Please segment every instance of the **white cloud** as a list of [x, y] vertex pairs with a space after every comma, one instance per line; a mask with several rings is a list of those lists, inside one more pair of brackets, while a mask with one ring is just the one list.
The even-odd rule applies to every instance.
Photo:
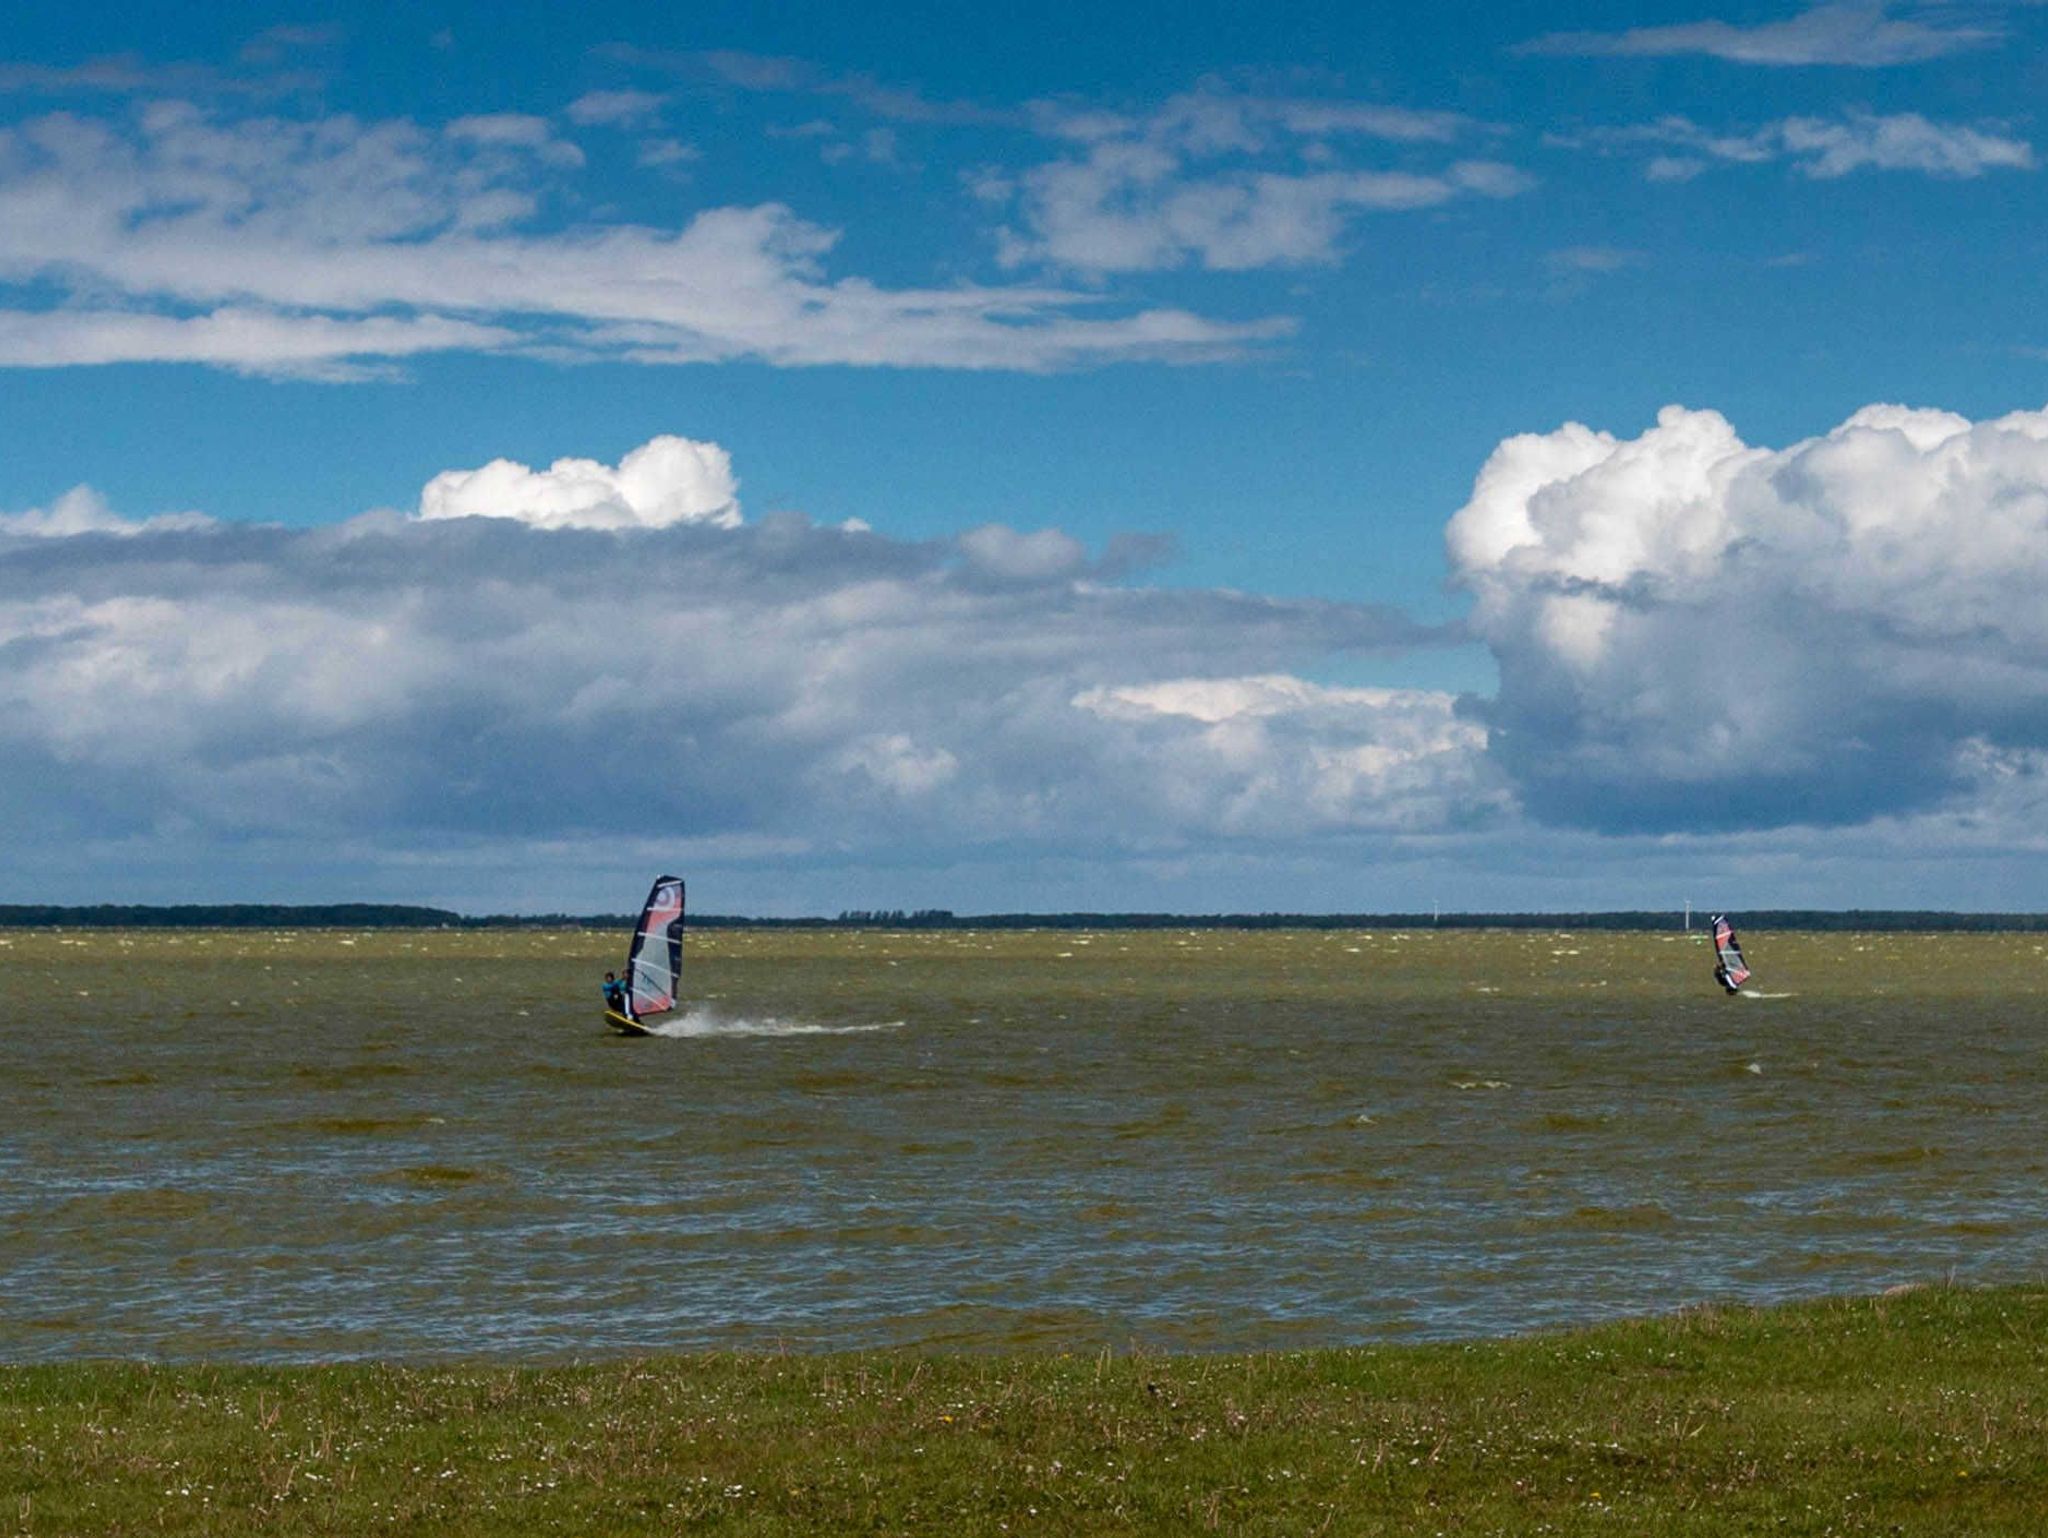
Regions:
[[632, 89], [591, 91], [576, 99], [565, 111], [571, 121], [584, 126], [600, 125], [626, 127], [643, 127], [659, 119], [667, 99], [658, 93]]
[[584, 166], [585, 158], [579, 146], [556, 137], [553, 125], [544, 118], [524, 114], [502, 113], [462, 117], [449, 122], [442, 131], [448, 140], [473, 146], [527, 152], [551, 167], [570, 169]]
[[1884, 115], [1853, 111], [1838, 118], [1791, 117], [1745, 132], [1713, 132], [1678, 114], [1646, 124], [1588, 130], [1551, 141], [1566, 147], [1590, 147], [1607, 154], [1655, 150], [1644, 166], [1651, 181], [1688, 181], [1713, 164], [1763, 164], [1784, 161], [1815, 180], [1833, 179], [1862, 170], [1908, 171], [1956, 179], [1971, 179], [1997, 169], [2031, 170], [2036, 162], [2031, 145], [1994, 128], [1938, 123], [1915, 113]]
[[420, 518], [499, 517], [551, 529], [659, 528], [686, 522], [703, 522], [730, 528], [741, 521], [730, 457], [719, 445], [665, 434], [623, 456], [616, 469], [590, 459], [562, 458], [542, 472], [503, 458], [477, 469], [442, 471], [421, 490]]
[[1190, 157], [1282, 150], [1304, 139], [1358, 138], [1417, 143], [1451, 143], [1478, 126], [1459, 113], [1332, 98], [1278, 97], [1235, 90], [1217, 80], [1205, 80], [1192, 89], [1169, 98], [1149, 113], [1137, 118], [1086, 103], [1044, 99], [1028, 109], [1033, 126], [1043, 134], [1090, 144], [1135, 136]]
[[615, 44], [598, 51], [614, 61], [691, 78], [712, 80], [749, 92], [788, 93], [849, 100], [864, 111], [889, 120], [918, 124], [1003, 125], [1013, 122], [1016, 114], [963, 100], [933, 100], [914, 87], [891, 86], [864, 74], [838, 75], [800, 58], [724, 50], [676, 53]]
[[[252, 52], [245, 50], [241, 62], [259, 67], [251, 73], [227, 71], [211, 65], [183, 62], [151, 63], [131, 53], [100, 56], [73, 65], [0, 61], [0, 93], [18, 92], [39, 95], [103, 94], [113, 96], [277, 97], [295, 91], [319, 89], [320, 76], [302, 70], [282, 71], [275, 67], [284, 57], [288, 45], [262, 46]], [[275, 29], [302, 35], [291, 47], [310, 47], [317, 29]]]
[[339, 43], [343, 37], [342, 29], [334, 25], [280, 25], [268, 27], [245, 43], [238, 51], [238, 57], [244, 63], [273, 66], [294, 53], [327, 49]]
[[1682, 182], [1691, 180], [1707, 168], [1705, 160], [1689, 156], [1655, 155], [1645, 164], [1644, 173], [1646, 179], [1653, 182]]
[[1576, 424], [1502, 443], [1447, 532], [1455, 573], [1477, 598], [1471, 624], [1499, 659], [1501, 695], [1487, 710], [1493, 752], [1539, 816], [1609, 828], [1764, 827], [1800, 822], [1851, 823], [1945, 806], [1984, 778], [1985, 767], [2029, 758], [2048, 746], [2048, 625], [2037, 595], [2048, 587], [2048, 412], [2023, 412], [1976, 424], [1950, 413], [1871, 405], [1825, 435], [1779, 451], [1748, 446], [1718, 413], [1668, 408], [1641, 437], [1623, 441]]
[[48, 311], [0, 311], [0, 366], [40, 368], [138, 362], [178, 362], [207, 364], [244, 373], [340, 380], [375, 372], [379, 363], [437, 351], [498, 349], [518, 340], [515, 331], [437, 316], [346, 318], [227, 306], [202, 315], [179, 317], [144, 312], [67, 309]]
[[974, 572], [1000, 581], [1036, 583], [1075, 576], [1086, 568], [1087, 553], [1083, 544], [1061, 531], [1051, 528], [1024, 534], [997, 523], [976, 528], [958, 537], [959, 548]]
[[1739, 63], [1772, 66], [1828, 65], [1878, 67], [1916, 63], [1986, 46], [2001, 37], [1996, 29], [1979, 26], [1895, 18], [1886, 0], [1841, 0], [1811, 7], [1786, 20], [1745, 27], [1718, 20], [1630, 29], [1620, 33], [1573, 32], [1548, 34], [1521, 45], [1517, 51], [1527, 54], [1648, 57], [1699, 54]]
[[1916, 113], [1882, 117], [1858, 113], [1841, 122], [1791, 117], [1777, 128], [1784, 149], [1809, 175], [1820, 179], [1838, 177], [1859, 169], [1910, 170], [1956, 178], [1972, 178], [1992, 169], [2032, 169], [2034, 162], [2032, 148], [2023, 141], [1964, 126], [1935, 124]]
[[1486, 160], [1462, 160], [1452, 164], [1445, 172], [1446, 179], [1460, 190], [1495, 199], [1517, 196], [1537, 186], [1536, 178], [1519, 168], [1502, 162]]
[[1325, 687], [1288, 675], [1181, 679], [1085, 691], [1073, 703], [1097, 716], [1131, 725], [1133, 737], [1125, 752], [1144, 769], [1132, 779], [1159, 803], [1156, 811], [1188, 829], [1221, 829], [1237, 835], [1296, 837], [1303, 828], [1434, 832], [1507, 817], [1513, 798], [1485, 760], [1485, 729], [1457, 715], [1453, 696], [1433, 691]]
[[34, 508], [12, 514], [0, 513], [0, 536], [11, 535], [45, 539], [62, 538], [84, 534], [108, 534], [123, 537], [146, 533], [171, 531], [190, 532], [213, 527], [213, 520], [200, 513], [170, 513], [139, 519], [126, 519], [113, 512], [102, 497], [89, 486], [80, 485], [59, 496], [46, 508]]
[[1233, 355], [1289, 330], [1283, 319], [1220, 323], [1174, 309], [1113, 313], [1102, 297], [1040, 285], [892, 289], [823, 271], [837, 235], [777, 205], [705, 208], [679, 227], [548, 225], [543, 203], [581, 155], [538, 119], [511, 114], [459, 120], [438, 134], [403, 121], [223, 119], [188, 104], [160, 101], [119, 123], [52, 114], [0, 132], [0, 283], [56, 289], [71, 301], [13, 325], [34, 332], [31, 362], [187, 357], [239, 368], [313, 372], [321, 365], [455, 346], [665, 364], [752, 358], [780, 365], [846, 364], [1044, 370], [1134, 359], [1197, 361]]
[[674, 167], [701, 159], [701, 152], [692, 145], [673, 138], [642, 140], [635, 163], [644, 168], [658, 169]]
[[999, 254], [1008, 266], [1039, 261], [1093, 273], [1160, 269], [1194, 263], [1220, 271], [1334, 262], [1352, 215], [1431, 208], [1468, 195], [1509, 198], [1533, 184], [1523, 172], [1494, 160], [1464, 159], [1422, 170], [1344, 166], [1332, 140], [1360, 138], [1414, 145], [1441, 145], [1477, 126], [1453, 114], [1347, 102], [1258, 97], [1206, 83], [1139, 119], [1042, 102], [1036, 114], [1041, 130], [1082, 144], [1082, 152], [1012, 175], [983, 174], [975, 183], [976, 194], [992, 204], [1016, 200], [1025, 229], [1006, 231]]
[[[898, 135], [894, 129], [885, 127], [869, 129], [853, 139], [840, 137], [827, 125], [827, 135], [820, 144], [818, 152], [821, 160], [828, 165], [841, 165], [859, 159], [873, 165], [900, 166]], [[788, 131], [777, 136], [795, 138], [818, 137], [806, 131], [811, 125], [802, 125], [799, 130]]]
[[1643, 260], [1642, 253], [1612, 247], [1595, 245], [1568, 247], [1546, 253], [1545, 262], [1554, 272], [1586, 274], [1613, 273], [1638, 264]]
[[860, 736], [826, 760], [827, 779], [834, 773], [859, 775], [870, 785], [910, 803], [935, 791], [957, 775], [961, 760], [945, 748], [923, 749], [905, 733]]

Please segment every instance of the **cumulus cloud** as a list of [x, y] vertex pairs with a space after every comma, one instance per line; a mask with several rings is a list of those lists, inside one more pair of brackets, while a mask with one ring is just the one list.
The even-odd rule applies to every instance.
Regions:
[[1564, 147], [1590, 147], [1602, 153], [1649, 153], [1644, 175], [1652, 181], [1687, 181], [1714, 164], [1760, 164], [1785, 161], [1815, 180], [1833, 179], [1863, 170], [1908, 171], [1955, 179], [1971, 179], [1994, 170], [2030, 170], [2036, 162], [2031, 145], [1995, 127], [1937, 123], [1915, 113], [1884, 115], [1852, 111], [1838, 118], [1790, 117], [1751, 131], [1713, 132], [1678, 114], [1646, 124], [1588, 130], [1551, 139]]
[[210, 868], [258, 847], [280, 869], [327, 868], [338, 850], [387, 878], [434, 851], [549, 864], [563, 848], [636, 867], [654, 849], [715, 851], [728, 862], [894, 861], [1021, 849], [1053, 861], [1181, 852], [1217, 839], [1281, 841], [1424, 828], [1486, 815], [1499, 794], [1446, 696], [1318, 689], [1288, 675], [1328, 659], [1433, 643], [1436, 633], [1369, 607], [1118, 585], [1114, 565], [1056, 531], [978, 530], [959, 539], [914, 544], [783, 514], [739, 524], [724, 459], [708, 445], [666, 438], [611, 466], [568, 460], [541, 471], [506, 464], [435, 481], [422, 501], [443, 517], [376, 514], [328, 528], [121, 526], [86, 492], [0, 534], [0, 790], [26, 835], [9, 854], [16, 872], [120, 860], [129, 848], [202, 850]]
[[588, 459], [562, 457], [542, 472], [503, 458], [477, 469], [443, 471], [422, 488], [419, 516], [427, 520], [469, 517], [508, 518], [540, 528], [659, 528], [685, 522], [702, 522], [729, 528], [741, 523], [736, 481], [727, 452], [718, 445], [664, 434], [625, 455], [616, 468]]
[[1719, 20], [1629, 29], [1619, 33], [1569, 32], [1547, 34], [1519, 46], [1517, 52], [1540, 55], [1649, 57], [1698, 54], [1753, 65], [1884, 67], [1922, 62], [1985, 46], [2001, 37], [1997, 30], [1983, 26], [1897, 18], [1887, 0], [1838, 0], [1834, 3], [1813, 6], [1786, 20], [1744, 27]]
[[1041, 102], [1035, 116], [1041, 131], [1082, 146], [1074, 153], [1013, 175], [984, 175], [975, 187], [988, 203], [1016, 202], [1023, 227], [1006, 230], [999, 255], [1011, 267], [1035, 260], [1095, 273], [1160, 269], [1192, 263], [1220, 271], [1332, 262], [1353, 215], [1431, 208], [1464, 196], [1510, 197], [1533, 185], [1524, 172], [1496, 161], [1466, 156], [1420, 170], [1403, 167], [1345, 165], [1350, 140], [1439, 147], [1477, 129], [1459, 115], [1372, 104], [1253, 96], [1208, 83], [1137, 119], [1092, 108]]
[[[186, 103], [159, 100], [117, 120], [51, 113], [0, 131], [0, 281], [21, 295], [5, 321], [14, 361], [37, 364], [177, 357], [263, 372], [358, 372], [367, 361], [454, 348], [669, 364], [754, 359], [785, 366], [832, 364], [1045, 370], [1136, 359], [1188, 362], [1231, 356], [1289, 331], [1284, 319], [1217, 322], [1181, 310], [1112, 308], [1101, 295], [1024, 285], [893, 289], [825, 272], [838, 232], [805, 221], [781, 204], [705, 208], [676, 228], [565, 222], [555, 203], [582, 156], [542, 119], [510, 113], [459, 119], [437, 130], [406, 121], [229, 117]], [[686, 150], [655, 155], [672, 165]]]
[[2037, 595], [2048, 585], [2048, 412], [2022, 412], [1976, 424], [1947, 412], [1872, 405], [1827, 434], [1778, 450], [1747, 445], [1717, 412], [1667, 408], [1642, 436], [1625, 440], [1576, 424], [1502, 443], [1447, 531], [1453, 569], [1476, 599], [1471, 625], [1499, 660], [1500, 696], [1484, 708], [1491, 752], [1537, 816], [1609, 830], [1730, 828], [1842, 823], [1927, 814], [2037, 763], [2048, 744], [2048, 627]]

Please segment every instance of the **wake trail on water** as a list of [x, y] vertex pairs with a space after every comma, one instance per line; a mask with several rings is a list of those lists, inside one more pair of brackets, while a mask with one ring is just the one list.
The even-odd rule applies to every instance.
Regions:
[[1744, 990], [1740, 996], [1747, 998], [1759, 1000], [1781, 1000], [1797, 997], [1796, 993], [1790, 992], [1767, 992]]
[[722, 1014], [708, 1008], [698, 1007], [650, 1026], [651, 1034], [665, 1038], [692, 1039], [731, 1037], [783, 1037], [851, 1035], [901, 1029], [903, 1021], [832, 1025], [767, 1017]]

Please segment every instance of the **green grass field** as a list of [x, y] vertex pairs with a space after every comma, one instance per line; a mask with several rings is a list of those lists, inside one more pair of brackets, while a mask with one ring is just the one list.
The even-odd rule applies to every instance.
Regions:
[[1668, 1318], [1492, 1342], [1228, 1356], [703, 1355], [563, 1368], [343, 1366], [237, 1367], [77, 1364], [0, 1369], [0, 1532], [31, 1534], [1055, 1533], [1405, 1534], [2039, 1534], [2048, 1529], [2048, 1289], [1934, 1290], [1765, 1310], [1707, 1308]]

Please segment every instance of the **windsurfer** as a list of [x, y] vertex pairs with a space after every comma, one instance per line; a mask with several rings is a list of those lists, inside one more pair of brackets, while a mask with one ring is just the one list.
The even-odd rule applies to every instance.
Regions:
[[1732, 926], [1725, 916], [1717, 915], [1713, 920], [1712, 934], [1717, 958], [1714, 977], [1729, 995], [1737, 995], [1751, 975]]
[[603, 990], [607, 1005], [606, 1018], [611, 1028], [625, 1035], [652, 1035], [655, 1029], [646, 1023], [676, 1010], [678, 984], [681, 973], [685, 904], [683, 879], [666, 874], [656, 879], [637, 920], [629, 950], [625, 983], [607, 972]]

